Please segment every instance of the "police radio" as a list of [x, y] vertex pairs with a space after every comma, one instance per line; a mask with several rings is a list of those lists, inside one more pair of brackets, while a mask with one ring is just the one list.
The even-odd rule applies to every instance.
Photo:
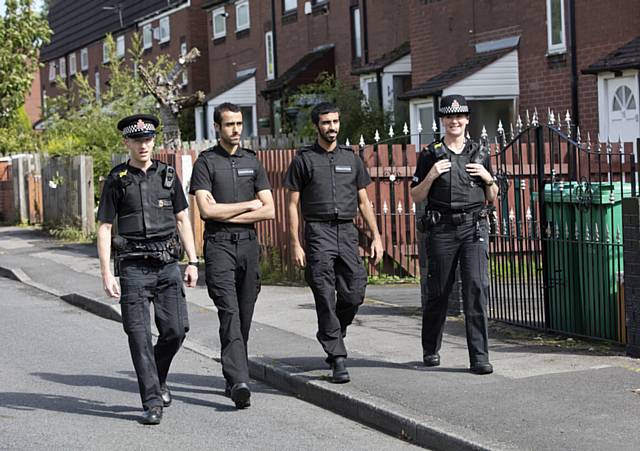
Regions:
[[164, 188], [169, 189], [173, 188], [173, 184], [175, 179], [175, 169], [171, 166], [167, 166], [166, 170], [163, 184]]

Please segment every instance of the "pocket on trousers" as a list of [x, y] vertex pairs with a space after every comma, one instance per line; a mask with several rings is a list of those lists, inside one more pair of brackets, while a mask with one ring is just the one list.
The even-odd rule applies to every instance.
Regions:
[[135, 332], [146, 332], [146, 322], [149, 318], [145, 318], [145, 301], [140, 290], [136, 290], [129, 293], [123, 294], [120, 299], [122, 321], [124, 330], [127, 334]]
[[431, 299], [441, 296], [442, 291], [441, 272], [439, 266], [437, 263], [436, 259], [432, 257], [428, 257], [428, 261], [427, 265], [428, 269], [427, 276], [427, 290], [428, 298]]

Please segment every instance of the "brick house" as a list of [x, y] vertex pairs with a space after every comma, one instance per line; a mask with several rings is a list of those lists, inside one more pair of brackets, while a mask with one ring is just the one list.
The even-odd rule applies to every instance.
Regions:
[[174, 60], [194, 47], [198, 47], [203, 55], [194, 63], [190, 65], [183, 79], [183, 95], [189, 95], [198, 90], [207, 91], [208, 79], [206, 19], [202, 11], [202, 0], [161, 0], [106, 2], [97, 0], [83, 1], [74, 0], [54, 2], [50, 6], [48, 18], [53, 34], [50, 43], [41, 50], [41, 62], [45, 64], [40, 73], [43, 98], [59, 95], [60, 90], [56, 85], [56, 77], [73, 78], [79, 73], [83, 73], [98, 95], [104, 89], [109, 78], [108, 55], [104, 37], [110, 32], [115, 42], [118, 57], [127, 58], [133, 34], [138, 32], [142, 37], [144, 52], [143, 59], [154, 60], [160, 54]]
[[[597, 2], [585, 0], [549, 0], [534, 2], [523, 0], [496, 1], [490, 0], [409, 0], [409, 20], [412, 67], [412, 89], [402, 97], [410, 102], [411, 127], [415, 143], [428, 141], [435, 108], [441, 96], [453, 93], [465, 94], [471, 102], [472, 113], [471, 134], [477, 137], [484, 123], [492, 135], [500, 119], [505, 125], [516, 120], [518, 112], [553, 109], [564, 117], [568, 109], [584, 130], [599, 131], [601, 136], [630, 142], [640, 135], [640, 124], [638, 116], [640, 53], [640, 2], [620, 0]], [[417, 136], [418, 123], [425, 130], [421, 136]]]
[[[378, 73], [382, 74], [381, 58], [391, 61], [389, 55], [400, 54], [399, 58], [408, 56], [408, 11], [401, 0], [266, 0], [262, 1], [236, 0], [209, 0], [204, 2], [209, 28], [209, 71], [211, 78], [205, 106], [196, 109], [196, 139], [213, 138], [213, 109], [225, 100], [241, 105], [246, 120], [244, 134], [250, 136], [279, 133], [283, 114], [295, 114], [295, 108], [285, 108], [286, 97], [300, 85], [313, 82], [322, 71], [332, 74], [348, 85], [366, 85], [365, 95], [371, 95], [376, 102], [385, 101], [388, 108], [393, 108], [393, 76], [384, 78], [385, 85], [375, 85]], [[406, 79], [397, 85], [408, 90], [410, 81]], [[410, 70], [410, 59], [402, 62], [404, 71]], [[373, 73], [374, 80], [363, 82], [362, 77], [369, 79]]]

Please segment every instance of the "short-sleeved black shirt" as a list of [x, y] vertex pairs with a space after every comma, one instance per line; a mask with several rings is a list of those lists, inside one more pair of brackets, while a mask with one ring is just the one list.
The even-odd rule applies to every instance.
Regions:
[[[110, 173], [105, 182], [102, 192], [97, 217], [100, 222], [112, 224], [122, 207], [121, 202], [124, 193], [116, 186], [116, 179], [111, 175], [126, 170], [129, 175], [139, 180], [148, 177], [153, 173], [158, 170], [158, 160], [153, 160], [151, 165], [146, 172], [141, 170], [126, 163], [116, 166]], [[174, 188], [172, 197], [173, 211], [175, 215], [188, 207], [186, 197], [179, 178], [176, 176], [174, 183]], [[139, 204], [129, 209], [141, 210], [141, 205], [142, 199], [138, 197]]]
[[[189, 193], [194, 194], [199, 190], [205, 190], [211, 193], [217, 203], [235, 203], [248, 201], [256, 198], [258, 192], [271, 189], [264, 167], [254, 152], [248, 149], [238, 148], [232, 156], [222, 147], [218, 145], [201, 153], [194, 164]], [[222, 231], [229, 232], [235, 232], [253, 228], [253, 224], [237, 224], [206, 220], [205, 222], [206, 230], [210, 232]]]
[[[422, 182], [437, 160], [436, 154], [433, 150], [434, 146], [440, 147], [443, 157], [449, 159], [452, 164], [451, 171], [442, 175], [435, 180], [429, 193], [429, 199], [432, 199], [432, 195], [437, 189], [439, 193], [448, 192], [445, 199], [440, 199], [440, 204], [447, 204], [447, 208], [456, 209], [463, 209], [472, 207], [479, 203], [471, 191], [475, 189], [470, 185], [471, 178], [464, 167], [470, 162], [473, 153], [477, 149], [477, 145], [468, 141], [463, 151], [459, 154], [453, 153], [445, 144], [443, 139], [438, 142], [433, 143], [421, 151], [411, 183], [411, 188]], [[488, 154], [483, 163], [488, 172], [493, 175]], [[475, 187], [483, 192], [484, 186]]]

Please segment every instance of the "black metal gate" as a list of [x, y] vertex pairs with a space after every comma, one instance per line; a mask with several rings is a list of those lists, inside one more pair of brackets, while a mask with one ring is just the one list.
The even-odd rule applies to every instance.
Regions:
[[579, 128], [572, 126], [568, 112], [562, 123], [549, 111], [547, 124], [540, 123], [536, 112], [523, 123], [519, 117], [515, 132], [511, 129], [509, 141], [500, 125], [498, 138], [490, 145], [492, 162], [500, 188], [491, 228], [489, 313], [491, 318], [523, 326], [625, 342], [624, 315], [622, 226], [622, 197], [637, 196], [637, 168], [632, 144], [592, 141], [590, 136], [581, 136]]

